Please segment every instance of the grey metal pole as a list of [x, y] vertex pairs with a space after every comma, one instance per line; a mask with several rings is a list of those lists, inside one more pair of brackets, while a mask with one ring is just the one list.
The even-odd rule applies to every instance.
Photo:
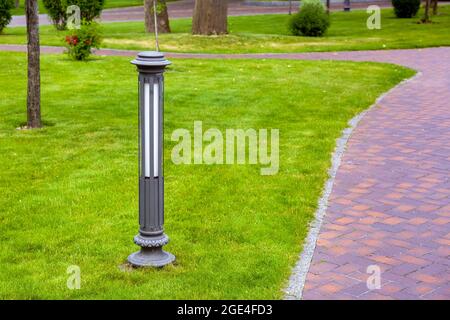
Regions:
[[134, 242], [141, 247], [141, 251], [131, 254], [128, 258], [128, 262], [134, 266], [143, 267], [162, 267], [175, 261], [175, 256], [162, 250], [162, 247], [168, 243], [169, 239], [164, 232], [164, 187], [162, 163], [163, 159], [163, 129], [164, 79], [163, 74], [166, 68], [170, 63], [161, 52], [148, 51], [139, 53], [137, 57], [131, 63], [137, 66], [139, 74], [139, 121], [140, 125], [139, 138], [140, 143], [139, 168], [139, 234], [134, 238]]

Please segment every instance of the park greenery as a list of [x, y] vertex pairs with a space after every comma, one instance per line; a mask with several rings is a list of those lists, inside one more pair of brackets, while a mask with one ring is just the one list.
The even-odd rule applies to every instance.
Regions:
[[[359, 50], [416, 48], [450, 45], [450, 38], [447, 33], [450, 28], [450, 6], [440, 6], [439, 15], [433, 16], [433, 24], [418, 24], [418, 18], [402, 19], [396, 19], [392, 8], [381, 10], [381, 30], [370, 30], [366, 28], [367, 13], [362, 10], [355, 10], [351, 12], [330, 12], [331, 25], [324, 37], [297, 37], [291, 35], [288, 27], [290, 16], [277, 14], [267, 15], [229, 17], [229, 34], [222, 36], [191, 36], [191, 19], [171, 19], [172, 34], [160, 34], [160, 45], [162, 51], [187, 52], [234, 53], [291, 52]], [[103, 47], [108, 48], [142, 50], [154, 47], [154, 38], [146, 32], [142, 22], [125, 22], [123, 23], [102, 23], [101, 27], [104, 35]], [[51, 45], [64, 46], [65, 32], [56, 31], [52, 26], [40, 26], [41, 45]], [[6, 28], [0, 38], [0, 44], [26, 44], [26, 28], [21, 27]]]
[[83, 21], [79, 28], [75, 28], [68, 31], [66, 37], [65, 37], [67, 52], [70, 57], [76, 60], [85, 60], [90, 56], [92, 52], [92, 48], [99, 48], [101, 43], [101, 37], [98, 26], [96, 22], [92, 22]]
[[301, 10], [292, 16], [290, 23], [290, 28], [293, 35], [301, 36], [299, 35], [316, 37], [324, 35], [330, 24], [330, 20], [329, 16], [326, 11], [324, 6], [320, 0], [310, 0], [303, 3]]
[[80, 19], [86, 22], [90, 22], [94, 19], [100, 16], [102, 10], [104, 5], [104, 0], [43, 0], [44, 7], [47, 9], [47, 12], [53, 23], [55, 27], [59, 30], [63, 30], [66, 28], [67, 18], [67, 9], [71, 6], [77, 6], [80, 10]]
[[[27, 12], [33, 22], [28, 35], [34, 45], [34, 63], [25, 54], [0, 52], [0, 182], [4, 186], [0, 199], [0, 299], [96, 299], [277, 299], [283, 297], [283, 289], [300, 252], [325, 181], [335, 143], [350, 119], [373, 104], [377, 97], [402, 81], [414, 75], [414, 71], [397, 65], [376, 63], [255, 59], [200, 60], [174, 59], [166, 74], [164, 152], [166, 230], [173, 241], [166, 248], [177, 256], [176, 263], [163, 269], [131, 269], [126, 263], [127, 254], [137, 250], [131, 239], [137, 233], [138, 191], [138, 155], [137, 74], [128, 57], [90, 56], [91, 48], [100, 46], [100, 33], [105, 48], [147, 50], [154, 47], [154, 37], [149, 35], [143, 22], [89, 23], [102, 9], [131, 4], [129, 0], [45, 0], [49, 14], [55, 9], [56, 26], [41, 26], [38, 34], [37, 6]], [[283, 14], [229, 17], [216, 32], [203, 31], [198, 34], [222, 34], [218, 36], [193, 35], [193, 19], [171, 19], [171, 33], [160, 34], [160, 46], [163, 51], [210, 53], [251, 53], [414, 48], [449, 45], [450, 6], [443, 6], [430, 24], [420, 24], [415, 16], [397, 20], [398, 10], [382, 9], [382, 29], [370, 30], [366, 27], [367, 13], [362, 10], [326, 13], [322, 5], [308, 6], [309, 1], [294, 18]], [[178, 128], [192, 129], [194, 121], [202, 121], [204, 128], [280, 129], [280, 169], [278, 175], [262, 176], [258, 165], [175, 165], [170, 159], [172, 148], [171, 133]], [[65, 30], [65, 17], [61, 8], [68, 4], [85, 5], [81, 29]], [[27, 44], [27, 27], [4, 28], [0, 44]], [[81, 268], [82, 290], [67, 290], [67, 268], [74, 264]], [[39, 100], [39, 126], [27, 125], [26, 106], [32, 96]], [[41, 45], [66, 46], [69, 56], [50, 54], [39, 57], [39, 33]], [[38, 81], [30, 81], [31, 69]]]
[[394, 8], [395, 15], [399, 18], [411, 18], [417, 15], [418, 12], [420, 7], [421, 1], [422, 0], [392, 0], [392, 4]]
[[12, 16], [11, 14], [11, 10], [14, 6], [14, 0], [0, 0], [0, 33], [2, 33], [3, 29], [8, 25], [11, 20]]
[[[25, 124], [27, 59], [24, 53], [1, 53], [0, 60], [0, 164], [2, 192], [0, 199], [0, 299], [41, 299], [60, 298], [188, 299], [279, 298], [302, 246], [330, 165], [330, 155], [348, 120], [372, 104], [378, 96], [414, 73], [409, 69], [387, 64], [321, 61], [257, 60], [174, 60], [166, 76], [165, 138], [166, 228], [172, 240], [167, 249], [178, 257], [176, 264], [160, 270], [129, 270], [124, 265], [127, 255], [137, 249], [131, 240], [137, 231], [138, 193], [137, 189], [138, 167], [136, 70], [127, 57], [92, 57], [86, 62], [73, 62], [63, 55], [42, 55], [41, 60], [43, 128], [38, 130], [15, 130]], [[204, 128], [280, 128], [280, 172], [273, 176], [261, 176], [259, 166], [244, 165], [176, 166], [170, 160], [171, 149], [176, 144], [170, 140], [172, 131], [180, 127], [192, 130], [194, 120], [202, 120]], [[77, 265], [81, 270], [81, 290], [70, 290], [66, 287], [67, 267]]]
[[63, 7], [62, 2], [61, 0], [43, 0], [43, 4], [49, 17], [53, 23], [54, 26], [59, 30], [64, 30], [66, 27], [66, 20], [67, 20], [65, 7]]

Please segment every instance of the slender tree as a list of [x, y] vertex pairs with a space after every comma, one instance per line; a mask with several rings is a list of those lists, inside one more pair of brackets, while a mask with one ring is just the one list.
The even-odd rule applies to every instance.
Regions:
[[330, 0], [326, 0], [326, 7], [327, 13], [330, 13]]
[[20, 4], [20, 0], [15, 0], [15, 8], [19, 8]]
[[28, 58], [28, 77], [27, 100], [27, 128], [41, 128], [40, 99], [40, 58], [39, 35], [38, 1], [39, 0], [25, 0], [25, 5], [27, 29], [27, 38], [28, 42], [27, 46]]
[[227, 0], [196, 0], [195, 4], [193, 20], [192, 31], [193, 34], [204, 35], [217, 35], [224, 34], [228, 33], [228, 21], [227, 23], [228, 5]]
[[[144, 0], [145, 27], [146, 32], [153, 33], [155, 32], [154, 7], [156, 7], [157, 19], [157, 25], [159, 33], [170, 33], [171, 31], [169, 22], [169, 18], [166, 1], [164, 0]], [[154, 1], [156, 1], [156, 6], [155, 5]]]

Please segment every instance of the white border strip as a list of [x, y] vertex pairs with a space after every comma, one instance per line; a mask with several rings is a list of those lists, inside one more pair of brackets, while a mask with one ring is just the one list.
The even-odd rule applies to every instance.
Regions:
[[318, 208], [315, 213], [315, 217], [310, 225], [310, 229], [306, 238], [303, 250], [296, 265], [294, 267], [291, 274], [287, 288], [284, 291], [285, 295], [284, 300], [301, 300], [306, 279], [314, 253], [317, 241], [322, 224], [328, 205], [329, 197], [332, 191], [337, 172], [341, 163], [348, 141], [360, 121], [367, 113], [381, 102], [388, 94], [402, 86], [420, 77], [422, 73], [418, 71], [414, 77], [405, 80], [382, 95], [366, 110], [357, 115], [349, 121], [349, 127], [343, 130], [341, 137], [337, 139], [336, 146], [332, 156], [332, 165], [328, 172], [329, 177], [325, 184], [320, 198], [318, 202]]

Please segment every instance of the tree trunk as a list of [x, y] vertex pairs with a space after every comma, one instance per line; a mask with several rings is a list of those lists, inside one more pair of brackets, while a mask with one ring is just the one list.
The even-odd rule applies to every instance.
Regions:
[[19, 8], [20, 4], [20, 0], [15, 0], [15, 8]]
[[27, 124], [28, 128], [41, 128], [40, 101], [40, 58], [39, 35], [38, 3], [38, 0], [26, 0], [25, 5], [27, 29], [27, 35], [28, 43], [27, 47], [28, 55], [28, 79], [27, 102]]
[[156, 5], [158, 33], [170, 33], [171, 31], [169, 21], [169, 17], [166, 2], [165, 0], [144, 0], [145, 27], [146, 32], [151, 33], [155, 33], [154, 9], [154, 1], [157, 1]]
[[326, 9], [327, 13], [330, 13], [330, 0], [326, 0]]
[[437, 15], [438, 11], [438, 0], [432, 0], [433, 15]]
[[192, 31], [193, 34], [205, 35], [215, 35], [224, 34], [228, 33], [228, 22], [227, 24], [228, 5], [227, 0], [196, 0], [195, 4], [193, 20]]
[[422, 20], [423, 23], [427, 23], [431, 22], [430, 17], [429, 11], [430, 7], [430, 4], [431, 0], [425, 0], [425, 9], [424, 16]]
[[289, 0], [289, 15], [292, 15], [292, 0]]

